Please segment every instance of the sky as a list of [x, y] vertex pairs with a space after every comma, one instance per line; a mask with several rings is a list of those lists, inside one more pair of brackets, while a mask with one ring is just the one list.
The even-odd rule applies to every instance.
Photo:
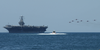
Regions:
[[[57, 32], [100, 32], [100, 19], [99, 21], [100, 17], [100, 0], [0, 0], [0, 32], [8, 32], [7, 30], [3, 28], [4, 26], [9, 24], [12, 25], [19, 25], [18, 23], [20, 19], [20, 16], [23, 15], [24, 17], [25, 26], [26, 25], [42, 26], [43, 25], [48, 26], [46, 33], [47, 32], [52, 32], [54, 30]], [[76, 23], [78, 22], [74, 19], [78, 19], [78, 21], [83, 20], [83, 22]], [[71, 21], [74, 20], [74, 22], [70, 23], [68, 22]], [[95, 19], [97, 21], [92, 21]], [[85, 22], [88, 20], [89, 20], [89, 22]]]

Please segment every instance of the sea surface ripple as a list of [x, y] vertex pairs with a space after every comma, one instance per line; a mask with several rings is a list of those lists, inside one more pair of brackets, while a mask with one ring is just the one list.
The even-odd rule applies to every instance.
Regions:
[[85, 32], [78, 32], [80, 33], [74, 32], [65, 32], [64, 31], [65, 35], [59, 34], [61, 35], [39, 35], [40, 33], [37, 34], [36, 32], [36, 34], [32, 33], [0, 33], [0, 50], [100, 50], [100, 33], [98, 32], [99, 33], [95, 32], [92, 32], [94, 33], [88, 32], [89, 33]]

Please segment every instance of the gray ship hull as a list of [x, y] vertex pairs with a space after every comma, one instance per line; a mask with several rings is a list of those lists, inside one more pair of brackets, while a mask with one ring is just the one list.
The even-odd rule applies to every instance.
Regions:
[[7, 27], [3, 27], [9, 31], [9, 33], [44, 33], [46, 31], [47, 27], [39, 26], [41, 27], [37, 26], [39, 27], [33, 26], [30, 27], [26, 26], [22, 26], [24, 27], [18, 26], [13, 26], [9, 27], [5, 26]]

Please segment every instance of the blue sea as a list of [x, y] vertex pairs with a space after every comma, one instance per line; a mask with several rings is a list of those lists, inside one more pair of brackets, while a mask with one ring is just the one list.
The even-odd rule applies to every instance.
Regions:
[[49, 32], [47, 33], [0, 33], [0, 50], [100, 50], [100, 32], [57, 32], [60, 33], [55, 35], [53, 34], [54, 35], [49, 34]]

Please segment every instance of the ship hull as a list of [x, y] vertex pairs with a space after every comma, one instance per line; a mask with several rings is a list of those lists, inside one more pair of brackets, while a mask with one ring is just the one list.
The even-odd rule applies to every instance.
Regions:
[[44, 33], [46, 31], [47, 27], [22, 27], [18, 26], [20, 27], [16, 26], [18, 27], [3, 27], [9, 31], [9, 33]]

